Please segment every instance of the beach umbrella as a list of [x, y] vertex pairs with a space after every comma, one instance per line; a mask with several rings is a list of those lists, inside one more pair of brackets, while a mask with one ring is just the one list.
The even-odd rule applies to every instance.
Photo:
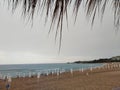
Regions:
[[0, 79], [5, 80], [6, 79], [6, 75], [1, 74], [1, 78]]
[[55, 73], [52, 69], [52, 75]]
[[59, 72], [61, 75], [63, 71], [61, 70]]
[[10, 74], [8, 73], [6, 77], [8, 81], [9, 79], [10, 81]]
[[0, 79], [2, 79], [2, 74], [0, 72]]
[[57, 72], [57, 76], [61, 75], [60, 74], [58, 70]]
[[41, 74], [39, 73], [37, 73], [37, 78], [39, 79]]
[[54, 73], [56, 74], [57, 73], [57, 69], [54, 69]]
[[22, 77], [25, 78], [25, 74], [24, 72]]
[[73, 76], [73, 69], [70, 69], [70, 72]]
[[114, 64], [114, 68], [116, 68], [116, 64]]
[[12, 79], [10, 75], [8, 78], [8, 83], [11, 83], [12, 81]]
[[57, 73], [57, 79], [58, 79], [60, 74], [58, 70], [56, 73]]
[[65, 71], [65, 69], [63, 69], [59, 72], [62, 73], [66, 72]]
[[29, 78], [31, 78], [32, 74], [31, 76], [31, 72], [29, 72]]
[[60, 73], [58, 71], [57, 74], [57, 80], [59, 77]]
[[60, 70], [58, 69], [60, 68], [56, 68], [55, 71], [55, 73], [59, 75]]
[[84, 72], [84, 69], [82, 67], [82, 72]]
[[107, 66], [108, 69], [110, 69], [109, 63]]
[[90, 71], [94, 70], [92, 69], [94, 68], [90, 67]]
[[46, 73], [47, 77], [49, 74], [48, 70]]
[[119, 64], [117, 64], [117, 68], [119, 68]]
[[79, 69], [79, 72], [81, 72], [81, 69]]
[[2, 79], [5, 80], [7, 79], [5, 74], [4, 76], [3, 74]]

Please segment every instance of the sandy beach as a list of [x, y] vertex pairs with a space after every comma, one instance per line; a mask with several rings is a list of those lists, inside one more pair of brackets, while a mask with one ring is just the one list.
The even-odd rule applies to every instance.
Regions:
[[[38, 77], [36, 76], [29, 78], [30, 77], [21, 78], [14, 78], [10, 84], [10, 86], [9, 90], [120, 90], [120, 70], [119, 63], [114, 63], [116, 64], [106, 64], [105, 66], [98, 68], [91, 69], [83, 71], [75, 71], [71, 73], [72, 72], [66, 72], [59, 75], [53, 74], [55, 75], [41, 76], [40, 78], [36, 78]], [[6, 81], [0, 80], [0, 90], [6, 90]]]

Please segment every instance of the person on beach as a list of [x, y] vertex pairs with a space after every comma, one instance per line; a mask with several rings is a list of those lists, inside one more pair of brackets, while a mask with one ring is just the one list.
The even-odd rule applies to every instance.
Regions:
[[10, 85], [12, 81], [12, 80], [11, 76], [7, 76], [6, 86], [6, 90], [10, 90], [9, 89], [11, 85]]
[[10, 86], [10, 84], [8, 82], [6, 85], [6, 90], [9, 90]]

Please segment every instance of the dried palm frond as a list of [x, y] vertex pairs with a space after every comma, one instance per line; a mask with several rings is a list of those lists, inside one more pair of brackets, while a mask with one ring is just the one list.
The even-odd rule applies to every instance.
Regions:
[[114, 24], [117, 29], [119, 29], [120, 27], [120, 0], [113, 0], [114, 13]]
[[69, 8], [68, 7], [68, 6], [73, 5], [73, 12], [75, 16], [75, 21], [79, 10], [79, 8], [82, 2], [85, 2], [85, 8], [86, 14], [89, 18], [93, 18], [91, 20], [91, 24], [93, 24], [96, 16], [97, 11], [101, 13], [101, 17], [103, 17], [106, 7], [108, 4], [108, 2], [112, 2], [111, 5], [112, 3], [114, 10], [113, 8], [114, 18], [114, 24], [117, 29], [119, 29], [120, 27], [120, 0], [83, 0], [85, 1], [81, 0], [5, 0], [8, 1], [8, 5], [11, 6], [13, 11], [16, 9], [19, 4], [22, 5], [23, 10], [22, 12], [25, 18], [26, 17], [30, 17], [32, 19], [34, 18], [34, 14], [36, 10], [38, 10], [45, 11], [46, 15], [45, 21], [47, 22], [48, 17], [49, 15], [53, 16], [51, 18], [51, 25], [50, 30], [51, 32], [51, 28], [54, 27], [55, 24], [57, 24], [56, 32], [56, 36], [55, 34], [56, 38], [59, 33], [60, 39], [60, 45], [61, 47], [62, 32], [63, 20], [65, 16], [67, 20], [68, 15], [67, 12]]

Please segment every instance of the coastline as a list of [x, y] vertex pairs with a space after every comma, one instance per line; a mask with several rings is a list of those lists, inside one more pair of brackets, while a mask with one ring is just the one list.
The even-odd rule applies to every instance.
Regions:
[[[49, 74], [48, 76], [44, 75], [40, 76], [41, 77], [34, 76], [30, 78], [31, 77], [28, 77], [12, 78], [12, 81], [10, 83], [10, 89], [8, 90], [115, 90], [115, 88], [119, 88], [120, 86], [120, 68], [120, 63], [105, 63], [102, 67], [90, 68], [90, 69], [74, 71], [67, 72], [56, 74]], [[6, 85], [6, 81], [4, 81], [0, 80], [0, 89], [2, 90], [6, 90], [5, 85]]]
[[19, 77], [23, 77], [37, 75], [38, 73], [43, 74], [47, 74], [61, 72], [68, 72], [72, 69], [73, 71], [81, 69], [87, 69], [91, 67], [96, 67], [104, 65], [102, 64], [97, 63], [95, 64], [96, 63], [92, 64], [74, 64], [70, 63], [72, 64], [62, 63], [56, 64], [52, 63], [54, 64], [30, 64], [29, 66], [29, 64], [13, 65], [7, 65], [3, 66], [5, 65], [0, 66], [0, 79], [3, 78], [4, 80], [4, 77], [8, 77], [9, 76], [13, 78]]

